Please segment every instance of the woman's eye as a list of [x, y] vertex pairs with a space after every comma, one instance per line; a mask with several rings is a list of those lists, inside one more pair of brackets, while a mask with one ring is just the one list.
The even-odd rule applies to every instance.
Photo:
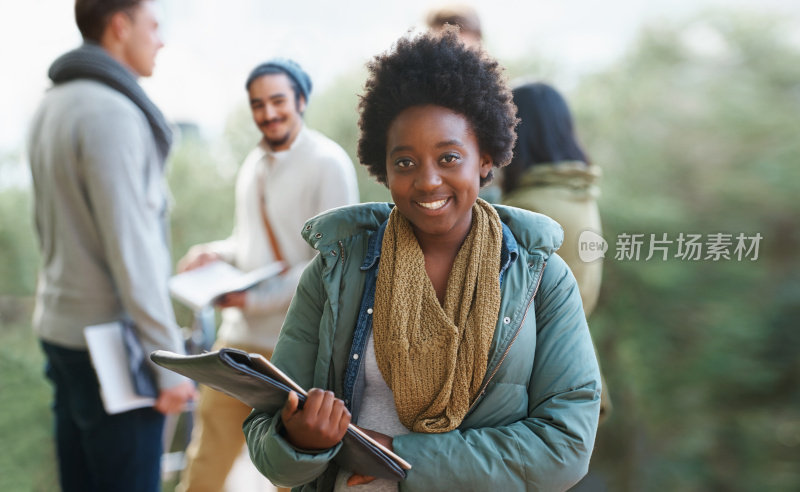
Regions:
[[446, 155], [442, 156], [441, 161], [445, 163], [450, 164], [457, 162], [460, 158], [460, 156], [456, 154], [444, 154]]
[[409, 159], [401, 159], [395, 162], [395, 166], [399, 168], [407, 168], [413, 165], [413, 162]]

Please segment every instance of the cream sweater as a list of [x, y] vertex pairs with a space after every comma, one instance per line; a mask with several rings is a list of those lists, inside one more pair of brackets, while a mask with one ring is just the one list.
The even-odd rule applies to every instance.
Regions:
[[340, 146], [320, 133], [304, 127], [288, 150], [274, 152], [262, 141], [246, 158], [239, 172], [236, 187], [236, 205], [234, 231], [228, 239], [207, 244], [208, 249], [221, 255], [226, 261], [247, 272], [276, 260], [265, 231], [259, 209], [258, 192], [258, 180], [263, 178], [266, 207], [272, 229], [291, 270], [278, 279], [268, 280], [248, 291], [245, 309], [231, 308], [223, 310], [223, 319], [218, 338], [228, 343], [252, 345], [269, 349], [274, 347], [287, 310], [303, 269], [316, 253], [300, 236], [301, 229], [306, 220], [326, 210], [359, 202], [355, 171], [351, 160]]

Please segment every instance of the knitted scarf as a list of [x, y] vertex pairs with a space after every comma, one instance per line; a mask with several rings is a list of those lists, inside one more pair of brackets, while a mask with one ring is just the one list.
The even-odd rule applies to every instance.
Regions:
[[479, 390], [486, 372], [490, 345], [494, 333], [500, 306], [499, 272], [502, 235], [502, 225], [496, 210], [479, 198], [472, 208], [472, 227], [457, 255], [448, 279], [444, 306], [439, 304], [435, 291], [425, 269], [425, 258], [408, 220], [394, 208], [390, 215], [383, 240], [376, 290], [373, 317], [374, 344], [378, 367], [392, 392], [400, 421], [411, 431], [427, 433], [447, 432], [459, 426]]
[[143, 111], [152, 130], [162, 164], [163, 165], [169, 152], [172, 141], [172, 133], [162, 113], [148, 97], [138, 83], [133, 73], [116, 60], [104, 49], [98, 45], [90, 43], [85, 43], [78, 48], [68, 52], [56, 59], [50, 67], [48, 74], [50, 78], [56, 85], [76, 79], [91, 79], [102, 83], [118, 91], [127, 97]]

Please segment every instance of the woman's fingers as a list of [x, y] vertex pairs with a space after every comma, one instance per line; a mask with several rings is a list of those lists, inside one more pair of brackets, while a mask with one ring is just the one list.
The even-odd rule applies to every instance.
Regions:
[[351, 419], [351, 415], [349, 411], [342, 400], [336, 399], [334, 406], [334, 410], [336, 413], [334, 417], [336, 419], [338, 419], [338, 432], [340, 439], [344, 437]]
[[297, 411], [299, 400], [298, 395], [294, 391], [290, 391], [286, 402], [282, 410], [281, 415], [281, 420], [285, 423], [291, 419]]
[[292, 392], [282, 410], [281, 417], [285, 426], [287, 439], [295, 446], [306, 449], [325, 449], [336, 445], [343, 437], [347, 429], [347, 425], [350, 421], [350, 414], [343, 401], [335, 397], [333, 392], [314, 388], [308, 392], [302, 409], [298, 408], [298, 396]]
[[323, 393], [318, 411], [318, 415], [322, 420], [332, 421], [332, 415], [334, 404], [336, 400], [334, 393], [331, 391], [324, 391]]
[[308, 391], [302, 411], [306, 420], [310, 422], [316, 420], [325, 397], [325, 391], [318, 388], [313, 388]]
[[353, 474], [348, 478], [347, 482], [347, 486], [353, 486], [365, 484], [369, 483], [375, 480], [375, 477], [364, 475], [357, 474]]

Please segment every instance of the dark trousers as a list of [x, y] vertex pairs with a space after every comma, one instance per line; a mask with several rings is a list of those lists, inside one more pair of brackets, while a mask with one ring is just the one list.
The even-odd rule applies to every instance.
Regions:
[[160, 464], [164, 416], [150, 407], [112, 415], [106, 414], [102, 404], [98, 382], [87, 351], [73, 350], [43, 342], [41, 344], [47, 359], [46, 374], [54, 386], [54, 401], [55, 433], [61, 489], [65, 492], [80, 492], [129, 491], [143, 492], [160, 490]]

